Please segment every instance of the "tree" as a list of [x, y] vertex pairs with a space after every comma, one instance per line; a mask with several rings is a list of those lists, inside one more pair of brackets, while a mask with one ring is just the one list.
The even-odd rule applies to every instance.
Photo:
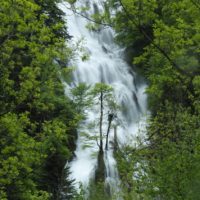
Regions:
[[[66, 27], [62, 18], [62, 13], [57, 6], [58, 1], [49, 0], [41, 1], [28, 0], [22, 1], [5, 1], [1, 0], [0, 45], [1, 43], [0, 56], [1, 60], [0, 65], [0, 134], [1, 140], [0, 145], [1, 149], [0, 154], [1, 159], [0, 164], [0, 171], [1, 175], [0, 184], [0, 199], [32, 199], [56, 199], [59, 188], [54, 186], [53, 182], [60, 184], [62, 173], [66, 162], [71, 156], [71, 152], [74, 148], [74, 141], [76, 137], [76, 128], [79, 120], [78, 115], [73, 108], [73, 103], [64, 93], [64, 87], [61, 80], [64, 76], [64, 71], [70, 76], [71, 69], [67, 68], [67, 64], [72, 54], [72, 50], [68, 48], [65, 39], [67, 34]], [[58, 166], [53, 164], [58, 162]]]
[[[129, 193], [136, 194], [138, 199], [146, 198], [147, 199], [199, 199], [196, 185], [198, 188], [199, 167], [198, 162], [199, 158], [195, 153], [199, 145], [199, 125], [198, 121], [199, 115], [198, 101], [199, 95], [198, 91], [199, 83], [199, 27], [198, 22], [200, 17], [199, 12], [198, 1], [191, 1], [187, 0], [177, 1], [167, 1], [153, 0], [149, 1], [127, 0], [112, 1], [107, 1], [111, 9], [115, 9], [116, 15], [111, 17], [112, 24], [117, 33], [116, 39], [119, 43], [132, 50], [132, 61], [142, 72], [147, 79], [149, 84], [147, 90], [149, 97], [149, 107], [152, 111], [152, 115], [149, 121], [149, 125], [146, 142], [142, 147], [137, 149], [129, 148], [130, 152], [129, 156], [119, 159], [123, 164], [121, 176], [123, 181], [126, 174], [136, 174], [136, 180], [127, 179], [130, 187]], [[190, 178], [192, 174], [197, 174], [197, 178]], [[133, 184], [137, 186], [136, 191], [133, 187]], [[126, 181], [124, 181], [124, 187], [126, 187]], [[130, 199], [134, 198], [128, 194]]]
[[[75, 104], [75, 108], [78, 112], [83, 114], [82, 118], [84, 119], [87, 118], [87, 113], [84, 112], [87, 110], [91, 110], [99, 112], [99, 117], [100, 118], [93, 120], [98, 122], [96, 123], [91, 125], [94, 130], [96, 125], [97, 126], [99, 130], [98, 132], [99, 136], [90, 136], [86, 133], [82, 134], [86, 137], [85, 139], [89, 141], [92, 140], [96, 140], [99, 147], [100, 151], [103, 151], [103, 139], [105, 134], [106, 136], [106, 142], [105, 149], [107, 149], [108, 143], [108, 138], [111, 126], [111, 124], [114, 119], [116, 115], [116, 113], [119, 108], [117, 104], [114, 99], [112, 87], [106, 84], [102, 83], [97, 83], [93, 86], [89, 86], [85, 83], [81, 83], [76, 87], [71, 90], [73, 98], [73, 100]], [[104, 124], [108, 123], [108, 127], [106, 133], [107, 134], [103, 133], [103, 124]], [[104, 113], [108, 111], [108, 114]]]
[[26, 134], [26, 129], [29, 125], [30, 121], [25, 113], [19, 117], [15, 114], [10, 113], [0, 117], [0, 138], [1, 140], [0, 145], [1, 149], [0, 160], [1, 158], [0, 167], [0, 195], [1, 199], [25, 199], [42, 198], [46, 200], [49, 196], [47, 192], [37, 190], [37, 186], [34, 181], [35, 176], [33, 169], [34, 164], [36, 168], [40, 166], [44, 159], [45, 154], [40, 153], [42, 144], [36, 141], [31, 137]]
[[[103, 152], [103, 128], [104, 114], [105, 110], [109, 110], [112, 113], [116, 112], [116, 110], [113, 110], [117, 107], [113, 100], [112, 93], [113, 90], [112, 87], [103, 83], [96, 83], [94, 87], [91, 92], [91, 94], [94, 98], [95, 104], [99, 105], [100, 106], [99, 113], [100, 111], [99, 122], [99, 135], [100, 141], [99, 148], [100, 152]], [[109, 121], [106, 140], [106, 145], [108, 142], [108, 136], [110, 128], [111, 123], [112, 121], [112, 117]]]

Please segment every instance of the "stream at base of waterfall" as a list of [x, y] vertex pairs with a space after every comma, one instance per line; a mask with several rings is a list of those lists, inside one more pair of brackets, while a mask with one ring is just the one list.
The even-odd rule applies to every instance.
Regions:
[[[125, 144], [134, 145], [135, 141], [135, 137], [139, 134], [143, 134], [143, 130], [145, 125], [145, 117], [147, 114], [147, 110], [146, 106], [147, 98], [145, 92], [146, 85], [130, 67], [124, 59], [124, 49], [114, 43], [115, 32], [111, 28], [105, 27], [98, 31], [90, 31], [85, 27], [88, 23], [87, 19], [71, 11], [68, 4], [62, 4], [61, 7], [66, 14], [66, 18], [68, 30], [69, 33], [72, 37], [71, 41], [74, 43], [81, 40], [83, 41], [83, 45], [89, 56], [87, 60], [83, 61], [80, 57], [72, 61], [72, 65], [77, 67], [73, 73], [73, 81], [70, 86], [72, 88], [82, 83], [86, 83], [92, 85], [103, 81], [106, 84], [110, 85], [114, 90], [114, 97], [118, 105], [123, 108], [117, 114], [120, 124], [117, 128], [117, 139], [119, 147], [125, 145]], [[97, 167], [97, 156], [99, 148], [95, 141], [87, 149], [85, 146], [85, 139], [82, 133], [86, 133], [93, 136], [98, 130], [92, 130], [86, 126], [96, 119], [97, 111], [95, 108], [86, 112], [87, 118], [81, 125], [78, 131], [77, 147], [75, 152], [75, 156], [70, 164], [71, 176], [77, 183], [81, 183], [84, 188], [88, 186], [90, 179], [94, 178], [95, 170]], [[108, 150], [104, 152], [104, 159], [106, 171], [105, 173], [106, 177], [105, 182], [109, 187], [112, 193], [119, 191], [120, 180], [118, 175], [117, 164], [113, 154], [114, 129], [111, 128], [109, 136], [109, 141]], [[86, 3], [91, 9], [83, 15], [91, 15], [97, 8], [100, 13], [103, 8], [103, 0], [94, 0], [86, 1], [84, 0], [76, 6], [84, 7]], [[103, 125], [103, 130], [106, 134], [107, 124]]]

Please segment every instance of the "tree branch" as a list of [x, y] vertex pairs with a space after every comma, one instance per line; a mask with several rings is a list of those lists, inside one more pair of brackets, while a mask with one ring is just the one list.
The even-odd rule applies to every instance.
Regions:
[[152, 38], [148, 35], [144, 29], [144, 27], [138, 25], [133, 19], [131, 15], [128, 11], [124, 5], [121, 0], [119, 0], [120, 4], [124, 11], [129, 21], [131, 21], [144, 37], [159, 51], [170, 63], [176, 70], [177, 71], [181, 74], [186, 76], [192, 78], [194, 75], [187, 72], [180, 68], [181, 67], [177, 65], [175, 61], [173, 61], [164, 49], [163, 49], [153, 41], [153, 38]]
[[196, 2], [193, 0], [190, 1], [200, 10], [200, 5]]
[[104, 22], [93, 20], [95, 19], [90, 18], [79, 12], [74, 8], [72, 7], [70, 8], [68, 7], [64, 4], [63, 4], [66, 9], [73, 11], [74, 14], [75, 12], [75, 14], [80, 16], [84, 18], [93, 23], [101, 25], [107, 27], [112, 27], [112, 25], [107, 23], [102, 23]]

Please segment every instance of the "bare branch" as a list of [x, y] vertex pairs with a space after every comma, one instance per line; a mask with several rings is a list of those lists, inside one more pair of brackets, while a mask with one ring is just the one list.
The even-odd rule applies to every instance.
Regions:
[[104, 22], [93, 20], [95, 19], [89, 18], [89, 17], [85, 15], [80, 12], [78, 12], [75, 8], [75, 7], [68, 8], [70, 7], [68, 7], [64, 4], [63, 4], [66, 9], [73, 11], [74, 14], [75, 12], [75, 14], [80, 16], [84, 18], [93, 23], [101, 25], [107, 27], [112, 27], [112, 25], [107, 23], [102, 23]]

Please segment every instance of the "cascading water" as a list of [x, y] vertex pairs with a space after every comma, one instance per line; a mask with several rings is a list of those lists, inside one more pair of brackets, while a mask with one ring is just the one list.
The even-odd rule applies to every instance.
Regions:
[[[83, 61], [80, 59], [75, 60], [73, 64], [78, 67], [77, 68], [74, 73], [74, 78], [72, 87], [77, 85], [83, 82], [92, 85], [99, 82], [103, 82], [110, 85], [114, 88], [114, 95], [117, 102], [123, 109], [117, 113], [117, 118], [121, 121], [121, 125], [117, 129], [117, 139], [120, 146], [124, 144], [130, 143], [135, 135], [138, 134], [140, 121], [143, 121], [143, 117], [146, 113], [146, 96], [144, 92], [146, 85], [137, 79], [137, 75], [133, 72], [130, 72], [130, 68], [124, 60], [123, 57], [123, 49], [115, 44], [113, 40], [115, 33], [111, 28], [102, 28], [100, 31], [96, 32], [89, 31], [86, 27], [88, 20], [74, 13], [64, 6], [61, 7], [66, 14], [69, 34], [73, 36], [72, 41], [77, 41], [84, 38], [84, 46], [89, 55], [89, 59], [87, 61]], [[78, 182], [82, 183], [83, 186], [87, 186], [89, 182], [90, 178], [94, 177], [95, 170], [97, 163], [97, 158], [96, 154], [99, 150], [96, 142], [90, 141], [91, 147], [85, 148], [85, 138], [81, 135], [82, 131], [91, 135], [96, 134], [94, 130], [90, 129], [87, 125], [93, 121], [96, 117], [97, 110], [94, 109], [87, 112], [87, 119], [81, 127], [79, 131], [79, 135], [77, 141], [77, 148], [75, 152], [76, 156], [70, 165], [71, 167], [72, 177]], [[104, 160], [106, 168], [106, 178], [105, 182], [109, 185], [110, 192], [118, 190], [119, 179], [117, 169], [116, 162], [113, 156], [112, 142], [114, 137], [114, 130], [111, 129], [109, 136], [109, 141], [110, 141], [108, 150], [104, 154]], [[101, 12], [103, 0], [91, 0], [89, 1], [83, 1], [77, 6], [85, 6], [86, 3], [91, 8], [88, 14], [92, 14], [97, 7], [100, 13]], [[104, 133], [106, 133], [107, 123], [104, 128]]]

